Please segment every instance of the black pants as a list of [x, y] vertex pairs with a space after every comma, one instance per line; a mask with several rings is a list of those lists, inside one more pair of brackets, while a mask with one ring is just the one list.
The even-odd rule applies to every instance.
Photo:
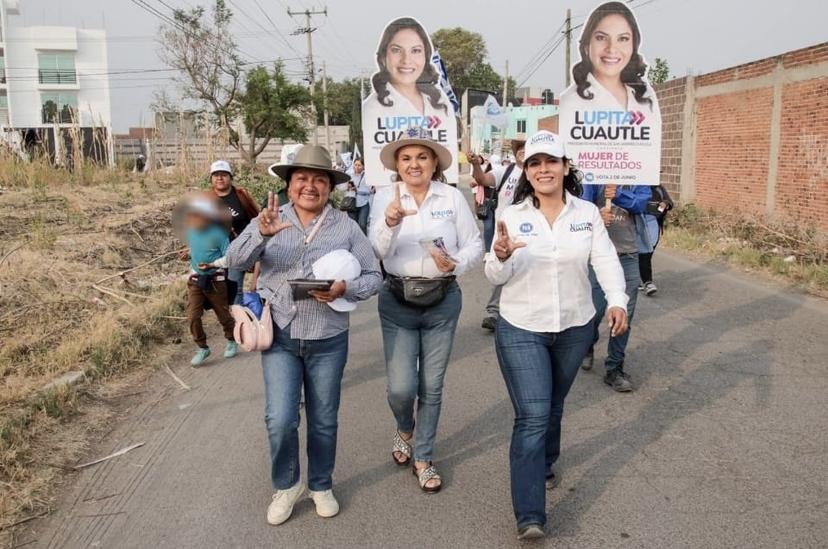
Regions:
[[639, 265], [640, 275], [642, 283], [653, 282], [652, 265], [652, 257], [654, 252], [649, 253], [638, 253], [639, 261]]

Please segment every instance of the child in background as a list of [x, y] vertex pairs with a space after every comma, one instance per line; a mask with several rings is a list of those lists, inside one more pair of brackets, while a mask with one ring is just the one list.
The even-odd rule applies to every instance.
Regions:
[[188, 297], [187, 312], [192, 336], [199, 349], [191, 361], [192, 366], [200, 366], [210, 354], [206, 334], [203, 328], [202, 317], [205, 309], [212, 308], [222, 326], [227, 343], [224, 355], [225, 359], [235, 357], [237, 353], [237, 345], [234, 340], [235, 321], [231, 315], [229, 307], [227, 273], [223, 266], [223, 258], [230, 243], [225, 216], [215, 202], [204, 196], [199, 196], [190, 200], [187, 206], [185, 219], [186, 233], [192, 270], [188, 282]]

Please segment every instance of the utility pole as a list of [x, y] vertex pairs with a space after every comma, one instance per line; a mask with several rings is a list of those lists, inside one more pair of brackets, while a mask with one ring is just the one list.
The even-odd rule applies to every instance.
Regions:
[[327, 16], [327, 7], [322, 10], [313, 10], [307, 9], [303, 11], [295, 11], [288, 9], [288, 14], [292, 17], [296, 15], [305, 15], [306, 26], [295, 30], [292, 35], [307, 34], [307, 50], [309, 78], [309, 88], [311, 96], [312, 127], [313, 129], [313, 144], [318, 146], [317, 123], [317, 115], [315, 105], [313, 101], [315, 82], [315, 68], [313, 56], [312, 41], [312, 33], [318, 29], [312, 26], [312, 15], [323, 15]]
[[330, 153], [330, 136], [329, 119], [327, 87], [327, 79], [326, 62], [323, 61], [322, 73], [323, 79], [322, 87], [323, 93], [323, 115], [325, 131], [325, 147]]
[[571, 9], [567, 9], [566, 16], [566, 40], [565, 63], [565, 77], [566, 87], [568, 88], [571, 83], [571, 45], [572, 39], [571, 32], [572, 34], [571, 21]]
[[502, 107], [506, 108], [507, 104], [508, 96], [507, 97], [508, 92], [509, 70], [509, 63], [507, 58], [505, 65], [505, 71], [503, 89]]

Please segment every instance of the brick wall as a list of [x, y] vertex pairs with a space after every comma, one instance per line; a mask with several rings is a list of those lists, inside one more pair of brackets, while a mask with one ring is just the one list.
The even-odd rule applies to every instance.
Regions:
[[736, 209], [743, 212], [762, 213], [766, 210], [765, 193], [769, 164], [772, 88], [718, 95], [696, 100], [695, 203], [703, 207], [718, 209]]
[[713, 209], [737, 210], [783, 221], [787, 220], [828, 229], [828, 159], [828, 42], [699, 76], [672, 80], [656, 87], [663, 120], [662, 139], [662, 182], [675, 197]]
[[679, 189], [682, 161], [682, 134], [684, 126], [684, 107], [686, 95], [686, 77], [672, 80], [656, 86], [656, 90], [662, 121], [661, 182], [675, 200], [680, 197]]
[[782, 108], [780, 130], [780, 145], [775, 207], [777, 215], [802, 222], [819, 221], [824, 228], [828, 227], [825, 220], [828, 209], [828, 77], [785, 85], [782, 94]]

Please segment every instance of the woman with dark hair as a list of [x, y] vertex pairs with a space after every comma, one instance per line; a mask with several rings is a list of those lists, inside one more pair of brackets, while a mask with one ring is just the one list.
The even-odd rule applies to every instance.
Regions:
[[[608, 2], [596, 8], [586, 21], [579, 43], [580, 60], [572, 69], [573, 83], [561, 96], [561, 103], [571, 100], [589, 102], [598, 99], [597, 103], [605, 104], [614, 100], [623, 110], [646, 109], [647, 114], [658, 114], [658, 106], [655, 94], [646, 80], [647, 65], [639, 50], [641, 42], [641, 34], [633, 12], [622, 2]], [[583, 104], [581, 108], [588, 108], [588, 104]]]
[[588, 267], [592, 264], [609, 303], [607, 318], [613, 336], [626, 331], [626, 302], [625, 283], [622, 269], [597, 207], [577, 197], [580, 192], [580, 173], [571, 166], [561, 139], [550, 131], [540, 131], [531, 137], [525, 147], [524, 171], [518, 185], [513, 204], [505, 209], [498, 222], [498, 236], [486, 258], [485, 271], [490, 283], [503, 286], [500, 304], [500, 315], [495, 333], [497, 358], [512, 402], [515, 415], [510, 451], [511, 492], [519, 539], [543, 538], [545, 521], [545, 485], [553, 488], [557, 479], [552, 467], [560, 455], [561, 423], [564, 401], [592, 341], [594, 309]]
[[431, 133], [431, 137], [450, 149], [452, 156], [452, 165], [446, 169], [451, 183], [457, 183], [456, 165], [457, 161], [457, 123], [451, 103], [440, 85], [440, 74], [432, 59], [434, 49], [428, 34], [424, 28], [417, 20], [410, 17], [401, 17], [388, 24], [381, 35], [376, 53], [377, 72], [372, 76], [372, 93], [363, 103], [363, 126], [365, 133], [366, 169], [369, 185], [382, 186], [392, 182], [393, 172], [384, 168], [379, 159], [379, 152], [385, 144], [395, 141], [406, 132], [425, 129]]
[[381, 38], [376, 55], [378, 70], [372, 77], [372, 84], [377, 102], [386, 107], [394, 106], [399, 97], [393, 97], [393, 91], [407, 99], [422, 114], [426, 108], [426, 100], [431, 108], [448, 113], [448, 102], [445, 98], [439, 85], [439, 76], [435, 67], [431, 62], [433, 50], [429, 36], [419, 22], [409, 16], [393, 20], [386, 28]]

